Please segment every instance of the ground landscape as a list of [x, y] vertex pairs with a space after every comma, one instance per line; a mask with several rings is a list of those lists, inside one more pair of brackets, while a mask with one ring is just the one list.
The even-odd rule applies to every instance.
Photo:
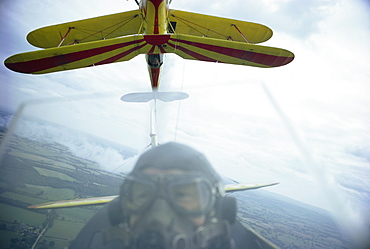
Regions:
[[[61, 200], [118, 194], [118, 189], [125, 175], [112, 173], [100, 170], [97, 163], [75, 156], [64, 146], [57, 144], [46, 144], [24, 138], [13, 136], [7, 147], [3, 160], [0, 165], [0, 248], [30, 248], [39, 237], [36, 249], [59, 248], [67, 247], [69, 243], [83, 226], [100, 207], [89, 207], [39, 211], [25, 209], [28, 206], [57, 200]], [[341, 235], [333, 222], [325, 211], [292, 200], [263, 190], [255, 190], [233, 194], [238, 198], [239, 208], [239, 218], [244, 223], [282, 248], [351, 248], [349, 242]], [[3, 130], [0, 134], [0, 140], [4, 135]]]

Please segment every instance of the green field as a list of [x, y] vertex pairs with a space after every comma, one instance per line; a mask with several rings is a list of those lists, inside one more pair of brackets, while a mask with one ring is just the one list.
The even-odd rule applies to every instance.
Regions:
[[1, 203], [0, 204], [0, 211], [1, 209], [0, 216], [0, 220], [8, 221], [9, 222], [13, 222], [14, 220], [18, 220], [16, 221], [36, 226], [41, 226], [45, 219], [45, 215], [38, 213], [25, 209], [12, 206]]
[[[51, 241], [55, 243], [56, 244], [52, 247], [49, 248], [56, 249], [63, 249], [68, 248], [68, 247], [70, 243], [70, 241], [65, 239], [56, 238], [45, 236], [44, 236], [41, 241], [45, 240], [47, 241], [46, 244]], [[38, 246], [40, 244], [39, 242]]]
[[62, 179], [60, 180], [71, 181], [77, 181], [77, 180], [63, 173], [57, 172], [53, 170], [49, 169], [42, 168], [38, 167], [34, 167], [40, 175], [47, 176], [56, 177]]
[[41, 202], [59, 200], [63, 200], [74, 199], [75, 197], [75, 193], [76, 192], [71, 189], [63, 188], [58, 189], [46, 186], [40, 186], [29, 184], [24, 184], [27, 186], [24, 188], [17, 188], [16, 190], [25, 195], [32, 195], [36, 196], [41, 200], [45, 200]]
[[74, 239], [77, 234], [81, 229], [84, 225], [86, 223], [77, 222], [54, 220], [54, 223], [52, 227], [48, 229], [46, 233], [45, 232], [45, 236], [58, 238], [62, 238], [70, 240]]
[[3, 197], [12, 199], [28, 203], [31, 205], [35, 205], [38, 204], [45, 202], [46, 201], [42, 199], [29, 196], [12, 192], [3, 192], [5, 193], [1, 193], [0, 196]]
[[23, 239], [21, 235], [17, 233], [12, 231], [2, 230], [1, 229], [0, 244], [0, 248], [9, 248], [10, 244], [10, 240], [13, 238]]
[[75, 194], [74, 190], [70, 189], [61, 188], [59, 189], [47, 187], [49, 188], [45, 189], [43, 194], [39, 196], [41, 197], [48, 200], [52, 201], [65, 200], [74, 199], [75, 195]]
[[123, 177], [98, 170], [96, 163], [73, 156], [64, 146], [56, 144], [48, 145], [22, 138], [14, 137], [0, 166], [0, 220], [7, 226], [8, 230], [1, 230], [0, 248], [8, 248], [12, 239], [19, 238], [15, 248], [21, 247], [22, 239], [32, 246], [38, 234], [46, 224], [52, 224], [37, 244], [46, 248], [63, 248], [68, 246], [69, 241], [73, 239], [84, 225], [97, 211], [99, 207], [85, 207], [55, 210], [51, 214], [45, 211], [37, 212], [26, 209], [26, 205], [34, 205], [54, 201], [74, 199], [78, 197], [87, 197], [111, 195], [117, 194]]
[[68, 208], [60, 209], [58, 211], [59, 216], [60, 215], [59, 219], [62, 219], [63, 216], [66, 221], [85, 222], [87, 222], [97, 211], [99, 207], [94, 208], [80, 207], [76, 207], [72, 208]]

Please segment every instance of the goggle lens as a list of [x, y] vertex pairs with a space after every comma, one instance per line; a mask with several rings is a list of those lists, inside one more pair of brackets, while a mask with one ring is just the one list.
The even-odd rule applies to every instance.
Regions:
[[148, 207], [156, 197], [160, 196], [168, 201], [176, 210], [192, 215], [199, 215], [208, 212], [214, 202], [214, 197], [212, 191], [212, 187], [210, 183], [207, 179], [200, 177], [167, 177], [159, 180], [147, 179], [147, 180], [132, 178], [133, 177], [125, 179], [126, 183], [124, 189], [123, 188], [124, 194], [123, 203], [132, 213], [141, 213]]
[[174, 204], [181, 209], [187, 212], [201, 212], [207, 209], [211, 201], [211, 197], [212, 195], [210, 187], [205, 181], [197, 180], [192, 182], [186, 183], [176, 183], [169, 186], [169, 193]]
[[130, 210], [137, 210], [139, 211], [150, 203], [154, 195], [152, 186], [141, 182], [138, 182], [132, 181], [127, 190], [126, 196], [127, 200], [125, 202], [127, 206]]

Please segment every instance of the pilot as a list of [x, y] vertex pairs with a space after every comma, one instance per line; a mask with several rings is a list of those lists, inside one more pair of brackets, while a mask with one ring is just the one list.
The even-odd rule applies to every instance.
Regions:
[[151, 54], [147, 55], [147, 57], [148, 65], [153, 68], [159, 68], [163, 63], [163, 54]]
[[168, 143], [149, 150], [140, 157], [133, 170], [124, 181], [120, 190], [120, 196], [102, 208], [86, 225], [71, 244], [69, 248], [96, 248], [149, 249], [219, 249], [276, 248], [276, 247], [251, 230], [243, 226], [236, 218], [236, 206], [235, 197], [225, 196], [221, 179], [205, 157], [200, 153], [187, 146], [176, 143]]

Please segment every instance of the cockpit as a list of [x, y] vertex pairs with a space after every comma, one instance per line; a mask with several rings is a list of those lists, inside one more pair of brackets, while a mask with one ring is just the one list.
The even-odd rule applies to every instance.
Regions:
[[149, 54], [147, 57], [147, 62], [150, 67], [155, 68], [159, 68], [163, 63], [163, 54]]

